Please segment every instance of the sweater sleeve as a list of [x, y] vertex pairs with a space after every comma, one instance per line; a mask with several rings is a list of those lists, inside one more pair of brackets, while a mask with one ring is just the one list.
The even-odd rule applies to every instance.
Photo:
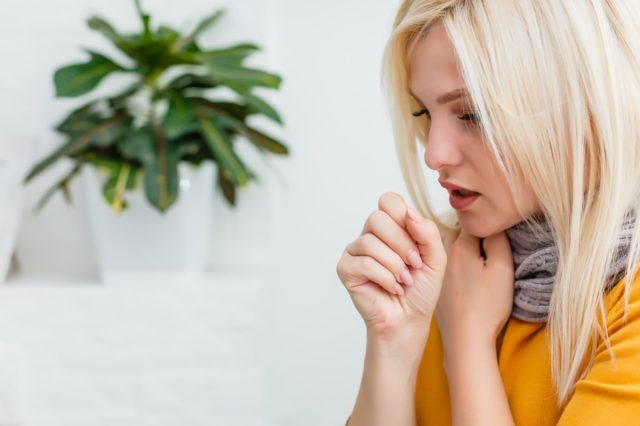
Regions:
[[565, 407], [558, 422], [558, 426], [568, 426], [625, 425], [638, 424], [640, 414], [640, 275], [636, 274], [631, 290], [626, 324], [624, 320], [624, 280], [620, 281], [607, 295], [605, 299], [607, 325], [612, 349], [616, 360], [612, 360], [606, 345], [602, 342], [598, 345], [594, 362], [586, 376], [576, 384], [575, 392]]

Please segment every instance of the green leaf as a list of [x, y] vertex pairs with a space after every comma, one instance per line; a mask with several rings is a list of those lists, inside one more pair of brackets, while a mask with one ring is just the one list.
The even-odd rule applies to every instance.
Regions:
[[220, 49], [205, 51], [194, 54], [195, 58], [206, 64], [239, 67], [247, 56], [260, 50], [258, 46], [254, 44], [240, 44], [233, 46]]
[[128, 158], [134, 159], [142, 163], [144, 175], [144, 182], [145, 194], [148, 201], [161, 212], [166, 211], [176, 200], [178, 196], [178, 162], [183, 151], [167, 141], [161, 129], [157, 126], [153, 128], [147, 125], [131, 132], [118, 144], [119, 151]]
[[66, 66], [57, 70], [54, 75], [54, 79], [56, 90], [56, 96], [61, 97], [74, 97], [82, 95], [96, 88], [101, 81], [109, 74], [116, 71], [124, 71], [124, 68], [114, 62], [101, 54], [91, 50], [87, 50], [91, 57], [89, 61], [85, 63]]
[[244, 92], [246, 93], [238, 93], [242, 98], [251, 108], [253, 112], [265, 115], [265, 116], [282, 125], [283, 123], [282, 119], [278, 112], [268, 103], [264, 100], [257, 96], [250, 93]]
[[221, 18], [224, 13], [224, 9], [219, 9], [209, 16], [203, 19], [196, 27], [191, 34], [178, 40], [173, 47], [173, 51], [180, 51], [184, 49], [188, 46], [193, 44], [201, 34], [209, 28], [214, 24]]
[[218, 9], [210, 15], [202, 20], [193, 31], [190, 36], [191, 39], [195, 39], [214, 24], [224, 15], [225, 11], [224, 9]]
[[284, 144], [270, 136], [263, 133], [255, 129], [247, 127], [244, 133], [247, 138], [257, 146], [265, 149], [275, 154], [286, 155], [290, 154], [289, 153], [288, 149]]
[[98, 113], [93, 110], [94, 102], [91, 103], [75, 111], [74, 111], [57, 126], [56, 130], [71, 137], [79, 136], [89, 131], [97, 125], [103, 120], [102, 114]]
[[201, 147], [202, 145], [201, 140], [193, 138], [195, 139], [188, 139], [177, 141], [173, 141], [179, 153], [179, 157], [181, 158], [185, 156], [193, 156], [198, 155], [201, 151]]
[[98, 32], [105, 36], [106, 38], [115, 43], [117, 43], [121, 36], [107, 21], [100, 17], [96, 16], [92, 16], [87, 20], [87, 24], [89, 28]]
[[280, 76], [260, 70], [239, 66], [233, 66], [224, 64], [220, 64], [210, 61], [203, 61], [209, 70], [213, 78], [220, 81], [236, 90], [246, 90], [251, 87], [265, 87], [274, 89], [278, 89], [282, 80]]
[[169, 106], [163, 122], [164, 129], [168, 138], [172, 139], [190, 131], [197, 130], [199, 127], [195, 113], [195, 108], [191, 100], [179, 94], [176, 94], [169, 99]]
[[171, 52], [171, 46], [172, 42], [171, 38], [166, 38], [165, 35], [154, 33], [148, 38], [136, 34], [125, 37], [126, 41], [133, 46], [132, 56], [138, 63], [137, 71], [149, 78], [164, 71], [169, 67], [175, 65], [196, 65], [199, 63], [189, 54]]
[[244, 122], [248, 116], [256, 114], [262, 114], [266, 116], [279, 124], [283, 124], [281, 117], [275, 109], [264, 100], [250, 93], [238, 93], [248, 105], [242, 105], [231, 102], [221, 101], [212, 101], [206, 98], [200, 97], [191, 97], [206, 109], [211, 111], [214, 114], [230, 115]]
[[117, 149], [124, 157], [138, 161], [142, 164], [146, 164], [153, 161], [155, 156], [154, 137], [153, 133], [150, 127], [147, 125], [131, 131], [122, 138], [117, 145]]
[[123, 120], [112, 126], [108, 126], [102, 131], [95, 133], [92, 139], [91, 144], [94, 146], [104, 148], [109, 147], [120, 140], [130, 129], [130, 127], [133, 121], [133, 118], [128, 116], [124, 116]]
[[148, 125], [132, 131], [119, 143], [118, 149], [125, 157], [139, 161], [142, 165], [144, 174], [145, 194], [150, 203], [161, 211], [166, 211], [176, 200], [179, 192], [177, 165], [183, 156], [197, 154], [200, 150], [200, 144], [197, 140], [179, 139], [174, 142], [165, 140], [161, 132], [156, 132]]
[[174, 145], [167, 142], [159, 128], [155, 128], [153, 133], [155, 138], [156, 154], [151, 161], [144, 162], [144, 173], [145, 191], [148, 201], [161, 212], [164, 212], [177, 200], [179, 188], [178, 164], [179, 160], [179, 152]]
[[199, 106], [208, 112], [214, 115], [222, 115], [229, 114], [243, 122], [252, 112], [246, 105], [241, 105], [233, 102], [223, 101], [214, 101], [201, 97], [190, 97], [193, 101], [198, 103]]
[[187, 88], [206, 89], [213, 88], [219, 86], [219, 83], [214, 80], [208, 76], [203, 76], [190, 73], [187, 73], [176, 78], [167, 84], [167, 89], [178, 91], [182, 91]]
[[142, 89], [144, 85], [143, 81], [137, 81], [129, 87], [116, 95], [111, 96], [106, 99], [110, 107], [116, 110], [124, 109], [127, 108], [127, 101], [141, 89]]
[[140, 19], [143, 24], [143, 33], [145, 37], [149, 37], [151, 31], [150, 28], [150, 20], [151, 18], [149, 14], [145, 13], [142, 9], [140, 2], [140, 0], [134, 0], [135, 6], [136, 6], [136, 10]]
[[256, 146], [276, 154], [285, 155], [289, 154], [288, 148], [284, 144], [272, 137], [256, 129], [250, 127], [243, 122], [228, 115], [224, 115], [219, 118], [220, 121], [225, 123], [234, 128], [243, 135]]
[[233, 149], [231, 142], [213, 117], [207, 116], [205, 111], [198, 109], [198, 118], [206, 141], [223, 172], [235, 185], [244, 186], [248, 183], [248, 176], [246, 168]]
[[127, 189], [135, 185], [136, 173], [134, 167], [126, 163], [118, 163], [112, 168], [108, 170], [108, 174], [102, 188], [103, 195], [109, 206], [115, 213], [121, 213], [127, 206], [127, 202], [125, 198], [125, 193]]
[[89, 28], [90, 28], [100, 33], [108, 39], [126, 55], [133, 59], [137, 59], [138, 57], [135, 45], [129, 40], [120, 34], [105, 20], [97, 16], [93, 16], [87, 21]]
[[154, 35], [155, 40], [160, 40], [168, 44], [172, 44], [180, 38], [180, 33], [172, 28], [166, 25], [161, 25], [158, 29]]
[[63, 192], [65, 199], [67, 203], [71, 203], [71, 199], [69, 189], [68, 191], [68, 186], [70, 182], [80, 171], [82, 165], [79, 163], [74, 166], [72, 170], [59, 180], [52, 186], [48, 189], [38, 202], [35, 207], [37, 213], [41, 211], [48, 202], [53, 195], [59, 190]]
[[235, 187], [231, 181], [227, 178], [225, 176], [220, 167], [218, 167], [217, 180], [218, 178], [218, 184], [221, 189], [224, 196], [228, 201], [230, 205], [235, 206], [236, 200], [236, 194]]
[[97, 125], [105, 119], [105, 111], [109, 112], [108, 106], [120, 113], [124, 113], [127, 99], [140, 89], [141, 85], [139, 81], [121, 93], [104, 99], [99, 99], [93, 100], [75, 109], [61, 122], [56, 126], [56, 130], [71, 137], [78, 136], [88, 131]]
[[47, 168], [52, 164], [64, 156], [76, 154], [89, 147], [96, 138], [100, 138], [103, 134], [112, 130], [112, 128], [120, 125], [125, 121], [131, 118], [123, 115], [117, 115], [101, 122], [87, 131], [76, 137], [71, 138], [69, 141], [60, 147], [44, 159], [39, 162], [30, 170], [25, 179], [25, 182], [28, 182]]

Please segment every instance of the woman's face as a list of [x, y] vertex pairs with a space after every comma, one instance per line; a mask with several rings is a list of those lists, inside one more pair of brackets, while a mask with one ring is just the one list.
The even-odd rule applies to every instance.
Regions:
[[[443, 26], [435, 25], [418, 43], [411, 57], [411, 91], [423, 110], [430, 118], [430, 123], [425, 131], [428, 139], [424, 157], [427, 166], [440, 174], [439, 180], [479, 193], [473, 202], [466, 206], [454, 205], [461, 227], [477, 237], [482, 238], [498, 233], [521, 221], [510, 193], [505, 176], [501, 173], [496, 161], [482, 137], [482, 124], [478, 122], [470, 98], [464, 94], [465, 84], [460, 74], [454, 49]], [[524, 197], [527, 214], [538, 212], [538, 204], [529, 186], [520, 181], [525, 189]], [[466, 198], [467, 203], [473, 198]]]

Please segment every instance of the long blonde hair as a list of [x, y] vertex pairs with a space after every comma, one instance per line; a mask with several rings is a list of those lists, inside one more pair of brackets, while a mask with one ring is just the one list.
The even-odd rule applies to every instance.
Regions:
[[[640, 212], [640, 12], [635, 0], [490, 0], [406, 0], [401, 3], [385, 53], [383, 75], [389, 98], [397, 152], [404, 179], [413, 202], [422, 213], [436, 222], [445, 238], [457, 233], [459, 227], [448, 217], [436, 215], [431, 206], [417, 149], [418, 141], [427, 144], [426, 117], [415, 118], [410, 114], [417, 106], [409, 91], [410, 76], [409, 57], [417, 42], [433, 24], [442, 23], [455, 47], [462, 75], [483, 127], [483, 137], [507, 179], [520, 216], [534, 227], [533, 220], [525, 216], [517, 178], [520, 173], [532, 188], [552, 227], [559, 254], [559, 264], [552, 296], [548, 323], [552, 378], [555, 385], [558, 407], [566, 404], [579, 380], [583, 378], [592, 362], [597, 339], [602, 338], [613, 357], [606, 326], [603, 295], [608, 268], [613, 259], [618, 234], [626, 212], [631, 208], [637, 216]], [[630, 289], [639, 259], [640, 226], [634, 229], [625, 275], [625, 320]]]

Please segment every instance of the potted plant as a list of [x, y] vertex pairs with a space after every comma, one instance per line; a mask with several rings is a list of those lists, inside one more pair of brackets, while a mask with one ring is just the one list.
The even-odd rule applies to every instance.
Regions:
[[[61, 190], [69, 201], [69, 183], [81, 173], [88, 187], [89, 211], [100, 272], [103, 279], [120, 280], [114, 277], [141, 278], [153, 270], [162, 276], [196, 275], [203, 269], [212, 203], [207, 201], [218, 187], [228, 204], [236, 205], [236, 188], [242, 188], [257, 177], [233, 149], [237, 138], [246, 138], [263, 154], [288, 155], [288, 149], [283, 143], [250, 124], [252, 116], [266, 117], [279, 125], [284, 124], [277, 110], [256, 93], [256, 89], [278, 89], [282, 81], [279, 75], [246, 66], [246, 58], [260, 49], [257, 45], [248, 43], [207, 50], [198, 43], [199, 36], [221, 18], [224, 10], [219, 10], [200, 22], [193, 31], [185, 35], [166, 25], [153, 26], [150, 15], [142, 10], [139, 0], [134, 1], [141, 23], [141, 30], [123, 35], [105, 20], [95, 15], [88, 20], [88, 26], [106, 37], [128, 59], [128, 63], [120, 63], [95, 50], [85, 49], [90, 56], [87, 62], [64, 66], [54, 73], [56, 97], [79, 97], [91, 93], [107, 76], [123, 72], [133, 77], [132, 83], [113, 95], [89, 100], [74, 110], [55, 128], [66, 137], [66, 142], [32, 167], [24, 182], [29, 182], [54, 163], [64, 158], [72, 160], [73, 168], [45, 193], [38, 207], [42, 207], [54, 193]], [[186, 256], [182, 264], [168, 265], [173, 258]], [[188, 252], [194, 247], [200, 247], [199, 255]], [[192, 231], [179, 230], [180, 226], [191, 226]], [[173, 240], [168, 236], [172, 231], [180, 241]]]

